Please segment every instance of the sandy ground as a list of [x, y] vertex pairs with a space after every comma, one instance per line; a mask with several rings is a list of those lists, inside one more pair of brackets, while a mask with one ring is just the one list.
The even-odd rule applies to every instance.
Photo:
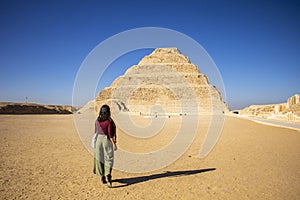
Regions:
[[[219, 141], [211, 153], [204, 159], [198, 159], [199, 149], [208, 125], [205, 121], [201, 122], [197, 136], [191, 146], [185, 154], [175, 162], [165, 168], [147, 173], [130, 173], [114, 170], [113, 175], [114, 180], [113, 184], [114, 188], [110, 189], [100, 183], [100, 179], [92, 173], [93, 163], [93, 157], [86, 149], [79, 138], [71, 115], [0, 115], [0, 142], [1, 148], [0, 153], [1, 157], [0, 164], [0, 199], [151, 199], [300, 199], [300, 131], [270, 126], [232, 117], [226, 117], [225, 124]], [[155, 137], [151, 138], [155, 144], [147, 145], [147, 141], [143, 141], [143, 145], [136, 144], [138, 151], [146, 151], [141, 147], [150, 148], [160, 148], [154, 145], [165, 145], [167, 140], [172, 139], [166, 132], [174, 132], [177, 127], [176, 120], [170, 118], [159, 142], [155, 142]], [[118, 145], [123, 148], [133, 148], [133, 141], [120, 131], [118, 131]]]

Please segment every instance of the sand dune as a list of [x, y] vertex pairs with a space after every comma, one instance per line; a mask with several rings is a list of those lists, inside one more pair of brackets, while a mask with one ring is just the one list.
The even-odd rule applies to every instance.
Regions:
[[[122, 199], [257, 199], [300, 199], [300, 193], [300, 131], [270, 126], [228, 116], [226, 118], [221, 138], [211, 153], [204, 159], [198, 159], [199, 148], [208, 125], [205, 121], [200, 123], [198, 134], [190, 148], [178, 160], [167, 167], [153, 172], [136, 174], [113, 170], [114, 188], [110, 189], [100, 184], [100, 179], [92, 173], [93, 157], [85, 148], [80, 140], [75, 128], [72, 115], [0, 115], [1, 168], [0, 177], [1, 190], [0, 199]], [[129, 139], [119, 130], [118, 145], [123, 148], [135, 148], [128, 143]], [[154, 142], [146, 148], [158, 148], [171, 138], [165, 133], [165, 137], [161, 137], [161, 142]], [[174, 119], [170, 118], [168, 122], [167, 131], [172, 132], [176, 128]], [[142, 150], [140, 146], [136, 144], [137, 150]]]

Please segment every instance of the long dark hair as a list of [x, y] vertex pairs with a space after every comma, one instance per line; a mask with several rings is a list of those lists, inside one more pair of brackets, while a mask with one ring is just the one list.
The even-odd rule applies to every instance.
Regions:
[[99, 113], [99, 115], [97, 119], [99, 122], [102, 122], [110, 119], [111, 114], [110, 111], [110, 107], [107, 105], [103, 105], [100, 110]]

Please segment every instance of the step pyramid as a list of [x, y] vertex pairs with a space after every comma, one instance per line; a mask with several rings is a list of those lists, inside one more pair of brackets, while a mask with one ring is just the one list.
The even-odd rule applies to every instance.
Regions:
[[188, 57], [184, 55], [176, 48], [157, 48], [149, 55], [142, 58], [138, 64], [129, 68], [124, 75], [119, 77], [108, 87], [99, 92], [95, 100], [96, 113], [104, 103], [110, 105], [114, 113], [127, 112], [131, 114], [144, 115], [182, 115], [205, 114], [218, 114], [227, 112], [228, 108], [222, 99], [221, 94], [217, 88], [209, 83], [208, 77], [200, 72], [197, 66], [191, 63]]

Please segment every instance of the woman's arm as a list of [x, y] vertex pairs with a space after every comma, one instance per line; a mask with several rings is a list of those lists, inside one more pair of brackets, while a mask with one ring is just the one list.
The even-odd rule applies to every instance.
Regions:
[[110, 138], [111, 143], [112, 142], [114, 149], [115, 152], [117, 150], [117, 146], [113, 138]]
[[115, 152], [117, 149], [116, 141], [114, 135], [115, 134], [117, 133], [113, 133], [114, 127], [113, 128], [114, 124], [113, 123], [115, 122], [111, 121], [110, 122], [108, 126], [108, 135], [110, 139], [111, 143], [112, 142], [114, 149]]

